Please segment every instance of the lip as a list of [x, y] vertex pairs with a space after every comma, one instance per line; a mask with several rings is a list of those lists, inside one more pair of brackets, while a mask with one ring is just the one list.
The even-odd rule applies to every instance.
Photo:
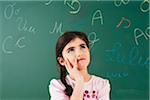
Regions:
[[85, 60], [85, 58], [81, 58], [76, 61], [78, 62], [84, 60]]

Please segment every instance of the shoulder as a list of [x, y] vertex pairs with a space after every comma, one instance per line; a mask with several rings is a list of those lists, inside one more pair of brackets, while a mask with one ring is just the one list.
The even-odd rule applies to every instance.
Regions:
[[65, 88], [65, 87], [60, 80], [61, 79], [53, 79], [50, 81], [49, 88], [52, 88], [64, 90]]
[[105, 78], [99, 77], [101, 76], [92, 75], [93, 79], [100, 82], [106, 82], [107, 81], [108, 83], [109, 80]]
[[110, 97], [110, 89], [111, 91], [109, 80], [107, 79], [105, 79], [101, 77], [97, 76], [93, 76], [93, 82], [95, 82], [93, 86], [95, 87], [93, 88], [97, 88], [96, 89], [98, 92], [97, 91], [98, 95], [98, 100], [111, 100], [109, 99]]
[[92, 75], [93, 81], [94, 84], [101, 88], [105, 87], [109, 87], [110, 85], [110, 81], [107, 79], [94, 75]]
[[60, 80], [61, 79], [52, 79], [50, 82], [49, 88], [49, 92], [51, 99], [52, 100], [69, 100], [68, 96], [64, 94], [66, 93], [64, 93], [65, 87]]

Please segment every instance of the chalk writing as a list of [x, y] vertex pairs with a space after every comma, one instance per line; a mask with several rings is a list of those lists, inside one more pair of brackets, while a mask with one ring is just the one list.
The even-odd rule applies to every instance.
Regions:
[[95, 10], [97, 11], [93, 14], [91, 26], [92, 25], [93, 27], [94, 23], [95, 20], [100, 20], [100, 24], [103, 24], [104, 22], [103, 17], [101, 11], [102, 10]]
[[92, 48], [94, 44], [98, 41], [99, 41], [99, 37], [98, 39], [95, 32], [91, 32], [90, 34], [89, 32], [88, 39], [90, 43], [89, 43], [91, 48]]
[[12, 40], [14, 38], [12, 36], [8, 36], [3, 40], [2, 45], [2, 51], [7, 54], [12, 54], [13, 52], [13, 51], [7, 48], [5, 47], [7, 46], [5, 46], [8, 40]]
[[32, 26], [28, 26], [27, 24], [27, 20], [25, 18], [19, 17], [16, 19], [16, 22], [18, 22], [18, 30], [21, 31], [29, 32], [35, 34], [36, 32], [36, 28], [35, 28]]
[[150, 27], [147, 27], [145, 31], [145, 33], [150, 39]]
[[22, 41], [26, 38], [24, 37], [20, 37], [16, 43], [15, 45], [20, 48], [23, 48], [27, 45], [23, 44], [21, 46], [21, 41]]
[[[37, 88], [43, 80], [47, 80], [48, 77], [52, 78], [53, 75], [56, 75], [55, 70], [54, 47], [56, 40], [63, 31], [71, 30], [74, 31], [86, 31], [88, 36], [90, 49], [92, 48], [93, 55], [92, 55], [94, 62], [88, 67], [92, 67], [90, 71], [95, 73], [95, 74], [104, 76], [109, 77], [112, 88], [112, 97], [116, 100], [125, 99], [123, 100], [140, 99], [147, 99], [149, 95], [148, 94], [148, 71], [150, 70], [149, 65], [150, 56], [148, 54], [148, 48], [149, 44], [147, 42], [150, 36], [149, 31], [150, 31], [150, 27], [147, 26], [148, 22], [148, 18], [149, 8], [147, 5], [148, 1], [117, 0], [113, 1], [101, 0], [62, 0], [64, 1], [56, 0], [46, 0], [38, 2], [35, 2], [32, 0], [32, 2], [16, 2], [0, 2], [0, 50], [1, 48], [0, 55], [0, 75], [0, 87], [1, 89], [1, 82], [5, 83], [7, 84], [2, 84], [2, 90], [0, 89], [3, 98], [1, 99], [16, 97], [19, 99], [24, 99], [24, 97], [33, 98], [40, 98], [41, 96], [35, 94], [40, 94], [41, 90], [44, 95], [43, 88]], [[10, 80], [18, 79], [12, 82], [12, 85], [8, 86]], [[126, 32], [129, 34], [116, 34], [120, 32]], [[12, 93], [13, 90], [9, 89], [14, 87], [16, 93]], [[45, 66], [44, 69], [41, 70], [41, 66]], [[117, 43], [113, 44], [114, 41], [120, 41]], [[39, 74], [39, 72], [44, 72], [44, 74]], [[42, 87], [47, 87], [48, 84], [44, 84], [46, 85]], [[22, 89], [20, 88], [23, 84], [24, 86]], [[140, 81], [136, 82], [139, 77]], [[51, 20], [49, 24], [47, 20]], [[48, 59], [43, 61], [43, 58]], [[33, 93], [36, 95], [29, 95]], [[46, 99], [49, 97], [42, 97]], [[51, 71], [49, 74], [49, 68]], [[135, 43], [137, 42], [139, 46]], [[142, 31], [144, 34], [143, 36]]]
[[122, 17], [122, 18], [116, 27], [117, 27], [117, 28], [121, 26], [122, 23], [123, 25], [123, 22], [127, 24], [128, 25], [124, 25], [124, 28], [129, 28], [131, 23], [130, 20], [124, 17]]
[[129, 76], [128, 72], [105, 72], [107, 73], [103, 73], [103, 75], [109, 78], [124, 78]]
[[[14, 40], [14, 37], [10, 35], [6, 37], [5, 37], [2, 43], [2, 51], [6, 54], [11, 54], [16, 50], [11, 50], [14, 49], [7, 45], [10, 45], [10, 43], [13, 43], [8, 41], [15, 41], [15, 43], [11, 46], [14, 46], [21, 49], [22, 48], [26, 47], [25, 43], [26, 37], [27, 36], [23, 36], [19, 38], [16, 40]], [[18, 23], [18, 27], [17, 27], [19, 31], [22, 31], [31, 33], [35, 34], [37, 31], [35, 27], [28, 25], [28, 20], [25, 18], [18, 16], [16, 17], [14, 17], [15, 18], [15, 22], [16, 22]], [[4, 18], [8, 20], [12, 19], [13, 17], [13, 16], [18, 15], [19, 15], [19, 13], [21, 10], [21, 8], [16, 8], [16, 3], [12, 3], [14, 4], [9, 4], [5, 7], [4, 12]]]
[[150, 0], [143, 0], [141, 4], [140, 5], [140, 9], [142, 12], [146, 12], [150, 11]]
[[138, 43], [138, 39], [144, 36], [144, 37], [147, 41], [149, 36], [150, 38], [150, 32], [149, 34], [150, 30], [149, 32], [150, 28], [150, 27], [147, 27], [146, 31], [145, 29], [145, 33], [139, 28], [135, 28], [134, 31], [134, 37], [136, 45], [140, 44]]
[[[6, 37], [5, 37], [3, 41], [2, 42], [2, 51], [6, 54], [11, 54], [15, 51], [13, 50], [11, 49], [13, 48], [6, 48], [7, 46], [7, 44], [12, 43], [13, 40], [14, 42], [14, 37], [10, 35]], [[18, 47], [16, 48], [20, 48], [20, 49], [25, 47], [26, 46], [23, 42], [24, 39], [25, 41], [25, 37], [21, 37], [15, 42], [14, 46]], [[10, 41], [11, 41], [11, 42], [10, 43]]]
[[4, 18], [6, 18], [8, 20], [12, 18], [14, 14], [17, 15], [18, 15], [19, 11], [20, 13], [20, 8], [16, 9], [15, 8], [16, 3], [11, 4], [7, 5], [5, 9], [4, 10]]
[[[27, 24], [27, 20], [26, 19], [21, 17], [17, 17], [16, 20], [16, 22], [20, 22], [18, 24], [18, 30], [21, 31], [31, 32], [31, 33], [35, 34], [37, 30], [35, 30], [37, 29], [32, 26], [28, 26]], [[12, 3], [14, 4], [10, 4], [5, 7], [4, 12], [4, 16], [7, 20], [12, 18], [14, 14], [15, 15], [18, 15], [19, 11], [20, 13], [21, 8], [15, 8], [16, 3]]]
[[105, 49], [106, 56], [106, 60], [112, 62], [116, 62], [120, 64], [124, 64], [132, 66], [134, 66], [138, 65], [142, 67], [142, 66], [146, 67], [149, 63], [149, 57], [142, 57], [139, 52], [139, 50], [135, 47], [130, 48], [128, 55], [121, 55], [121, 53], [119, 53], [122, 46], [122, 44], [120, 43], [115, 43], [112, 49], [106, 50]]
[[[81, 6], [80, 2], [78, 1], [80, 0], [71, 0], [71, 3], [70, 1], [69, 3], [70, 0], [64, 0], [64, 5], [70, 6], [69, 7], [73, 10], [68, 12], [72, 13], [70, 14], [75, 14], [79, 13]], [[79, 6], [77, 8], [75, 5], [75, 4]]]
[[56, 32], [57, 33], [62, 33], [60, 34], [64, 33], [62, 31], [62, 21], [59, 25], [58, 27], [57, 22], [55, 22], [55, 25], [52, 31], [49, 31], [50, 34], [52, 34]]
[[51, 4], [53, 0], [49, 0], [49, 1], [44, 4], [46, 5], [50, 5]]
[[122, 4], [127, 5], [128, 4], [130, 0], [114, 0], [114, 5], [117, 7], [121, 6]]

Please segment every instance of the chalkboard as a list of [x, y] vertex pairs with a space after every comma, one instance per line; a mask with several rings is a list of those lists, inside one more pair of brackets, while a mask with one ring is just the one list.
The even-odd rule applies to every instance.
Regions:
[[149, 96], [149, 40], [150, 36], [149, 15], [149, 7], [150, 1], [148, 0], [139, 1], [123, 0], [106, 1], [98, 0], [92, 1], [80, 0], [68, 0], [58, 1], [54, 0], [44, 1], [14, 1], [0, 1], [0, 100], [46, 100], [50, 99], [48, 88], [49, 81], [54, 78], [59, 78], [59, 70], [56, 65], [55, 56], [55, 44], [58, 37], [65, 31], [81, 31], [86, 33], [90, 42], [91, 56], [91, 62], [89, 66], [89, 72], [110, 80], [111, 86], [111, 100], [148, 100]]

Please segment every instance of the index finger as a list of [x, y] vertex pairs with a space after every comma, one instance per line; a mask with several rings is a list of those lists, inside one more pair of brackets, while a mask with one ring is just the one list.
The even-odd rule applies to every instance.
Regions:
[[74, 66], [76, 69], [78, 65], [77, 64], [77, 58], [75, 57], [74, 62]]
[[65, 63], [66, 69], [69, 71], [71, 71], [72, 67], [73, 68], [70, 63], [68, 59], [66, 57]]

